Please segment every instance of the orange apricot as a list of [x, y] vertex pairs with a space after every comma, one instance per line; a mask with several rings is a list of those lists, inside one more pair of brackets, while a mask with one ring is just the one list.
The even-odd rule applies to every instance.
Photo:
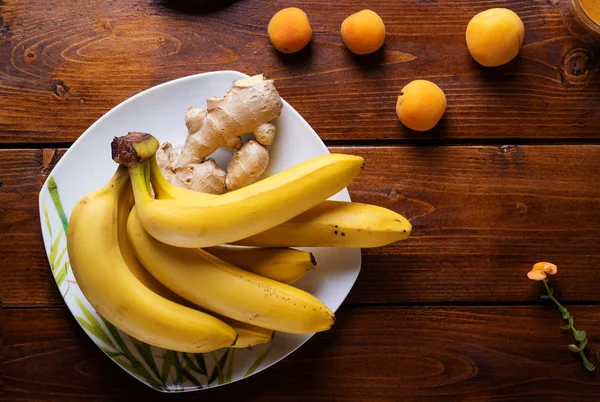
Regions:
[[283, 53], [294, 53], [299, 51], [308, 45], [312, 37], [312, 30], [307, 16], [305, 12], [298, 8], [290, 7], [278, 11], [271, 19], [268, 26], [268, 35], [271, 42], [276, 49]]
[[442, 117], [446, 109], [447, 104], [444, 92], [435, 84], [426, 80], [414, 80], [402, 88], [401, 94], [398, 98], [396, 106], [396, 112], [398, 117], [403, 125], [415, 131], [427, 131], [434, 127]]
[[375, 52], [383, 45], [386, 37], [386, 31], [384, 23], [380, 16], [372, 10], [366, 9], [349, 16], [343, 22], [341, 26], [341, 37], [346, 47], [352, 52], [356, 54], [363, 55]]
[[507, 63], [516, 57], [520, 50], [524, 37], [524, 24], [518, 15], [509, 9], [503, 8], [494, 8], [480, 12], [471, 19], [466, 30], [466, 41], [468, 49], [473, 58], [480, 64], [487, 67], [496, 67]]

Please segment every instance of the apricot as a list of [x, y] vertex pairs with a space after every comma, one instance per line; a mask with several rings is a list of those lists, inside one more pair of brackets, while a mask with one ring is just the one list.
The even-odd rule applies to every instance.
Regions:
[[341, 26], [341, 37], [346, 47], [352, 52], [359, 55], [363, 55], [375, 52], [383, 45], [386, 37], [386, 31], [384, 23], [378, 14], [371, 10], [365, 9], [349, 16], [344, 20]]
[[480, 64], [487, 67], [496, 67], [507, 63], [517, 56], [523, 42], [524, 36], [524, 26], [521, 20], [517, 14], [510, 10], [505, 8], [493, 8], [479, 13], [472, 18], [469, 23], [466, 30], [466, 41], [469, 51], [474, 59]]
[[281, 10], [274, 14], [269, 23], [268, 28], [268, 35], [271, 42], [276, 49], [283, 53], [294, 53], [299, 51], [306, 47], [311, 40], [312, 36], [312, 30], [307, 16], [305, 12], [298, 8], [290, 7]]
[[434, 127], [442, 117], [446, 109], [447, 104], [444, 92], [435, 84], [426, 80], [414, 80], [402, 88], [401, 93], [397, 100], [396, 111], [398, 117], [403, 125], [415, 131], [427, 131]]
[[600, 24], [600, 3], [596, 0], [580, 0], [581, 6], [587, 15], [596, 23]]

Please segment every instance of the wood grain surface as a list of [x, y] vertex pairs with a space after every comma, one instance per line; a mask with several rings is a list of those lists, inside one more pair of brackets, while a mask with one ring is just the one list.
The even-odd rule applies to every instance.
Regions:
[[[413, 225], [413, 235], [407, 240], [381, 248], [363, 250], [363, 268], [347, 302], [396, 303], [468, 302], [530, 302], [537, 299], [538, 288], [524, 277], [535, 261], [549, 260], [559, 265], [561, 273], [555, 279], [562, 299], [573, 301], [597, 301], [600, 290], [596, 267], [600, 266], [600, 188], [590, 177], [600, 177], [600, 146], [529, 146], [507, 147], [477, 146], [399, 147], [361, 147], [331, 148], [331, 152], [341, 152], [363, 156], [366, 160], [365, 169], [349, 187], [352, 200], [388, 207], [408, 217]], [[2, 286], [2, 301], [5, 306], [60, 306], [64, 304], [53, 281], [42, 244], [38, 212], [38, 191], [45, 176], [63, 151], [43, 150], [0, 150], [0, 168], [4, 184], [0, 191], [0, 204], [3, 210], [0, 220], [0, 259], [0, 282]], [[16, 158], [20, 164], [10, 164]]]
[[[205, 400], [499, 401], [504, 400], [600, 401], [599, 373], [588, 373], [567, 346], [573, 338], [558, 328], [564, 323], [555, 307], [539, 298], [542, 286], [524, 277], [535, 261], [548, 260], [559, 265], [559, 274], [551, 279], [559, 297], [574, 315], [577, 328], [588, 331], [588, 354], [594, 362], [600, 362], [600, 278], [600, 50], [577, 40], [562, 23], [557, 0], [419, 0], [339, 1], [227, 0], [126, 0], [116, 1], [0, 0], [0, 401], [16, 401]], [[41, 238], [38, 202], [40, 188], [66, 149], [97, 119], [124, 100], [155, 85], [188, 75], [217, 70], [237, 70], [248, 74], [263, 73], [275, 80], [279, 92], [310, 124], [333, 151], [365, 156], [366, 168], [349, 188], [352, 199], [384, 206], [409, 217], [414, 229], [410, 239], [385, 247], [363, 251], [363, 268], [331, 331], [321, 333], [280, 363], [243, 381], [214, 389], [179, 395], [163, 395], [145, 387], [115, 365], [87, 337], [65, 306], [50, 271]], [[473, 61], [466, 48], [464, 33], [470, 17], [492, 7], [509, 7], [522, 18], [527, 33], [519, 56], [506, 66], [486, 70]], [[402, 127], [395, 114], [395, 102], [403, 86], [414, 79], [428, 79], [438, 84], [448, 97], [448, 110], [439, 125], [428, 133], [417, 133]], [[387, 26], [387, 38], [383, 49], [369, 56], [354, 56], [344, 48], [339, 33], [341, 21], [363, 7], [378, 11]], [[274, 12], [293, 5], [307, 12], [314, 32], [312, 43], [298, 54], [284, 55], [272, 49], [265, 30]]]
[[[218, 388], [181, 395], [162, 395], [139, 383], [117, 367], [86, 337], [66, 309], [3, 310], [5, 401], [36, 401], [129, 400], [140, 397], [145, 400], [234, 400], [243, 395], [243, 400], [358, 400], [381, 401], [416, 400], [560, 400], [597, 401], [600, 379], [588, 373], [566, 346], [572, 340], [559, 329], [563, 319], [554, 307], [388, 307], [376, 309], [365, 307], [341, 307], [333, 330], [316, 335], [301, 348], [275, 366], [242, 381]], [[578, 326], [592, 329], [600, 324], [596, 307], [579, 306], [571, 308]], [[595, 357], [596, 346], [591, 345], [590, 352]]]
[[[372, 4], [385, 20], [388, 36], [383, 50], [366, 57], [355, 57], [344, 48], [338, 32], [343, 18], [359, 9], [355, 1], [345, 0], [332, 2], [308, 1], [297, 2], [309, 16], [315, 34], [311, 46], [296, 55], [279, 55], [270, 45], [265, 31], [271, 16], [290, 2], [249, 0], [228, 2], [218, 10], [209, 9], [206, 1], [148, 0], [66, 2], [54, 0], [4, 0], [0, 5], [0, 61], [0, 140], [5, 143], [70, 143], [103, 114], [127, 98], [151, 86], [188, 75], [212, 70], [236, 70], [251, 74], [262, 72], [274, 80], [284, 99], [297, 109], [325, 140], [489, 139], [600, 138], [600, 77], [597, 66], [598, 50], [576, 40], [564, 27], [557, 6], [559, 0], [459, 1], [384, 0]], [[464, 32], [469, 19], [480, 10], [507, 5], [521, 16], [527, 32], [520, 56], [510, 64], [496, 69], [480, 68], [466, 50]], [[440, 126], [428, 133], [418, 133], [402, 128], [395, 114], [395, 100], [406, 83], [419, 77], [437, 82], [447, 95], [449, 107]]]

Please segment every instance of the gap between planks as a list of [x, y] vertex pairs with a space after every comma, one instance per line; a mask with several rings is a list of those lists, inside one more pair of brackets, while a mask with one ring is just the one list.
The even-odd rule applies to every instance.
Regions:
[[[378, 147], [401, 146], [421, 146], [425, 147], [442, 146], [546, 146], [553, 145], [557, 146], [580, 145], [600, 145], [600, 138], [553, 139], [549, 138], [531, 138], [533, 139], [504, 137], [502, 138], [488, 138], [476, 139], [470, 138], [460, 139], [417, 139], [413, 138], [401, 139], [377, 140], [324, 140], [325, 145], [329, 147]], [[45, 143], [27, 142], [18, 142], [12, 143], [0, 143], [0, 150], [7, 149], [33, 149], [56, 148], [62, 148], [66, 149], [72, 146], [74, 142], [49, 142]]]
[[[507, 302], [463, 302], [459, 301], [439, 302], [416, 303], [412, 302], [350, 302], [342, 304], [339, 308], [384, 308], [395, 307], [418, 308], [455, 307], [532, 307], [552, 305], [552, 304], [542, 300], [538, 301], [531, 301], [525, 302], [521, 301]], [[67, 305], [5, 305], [0, 307], [3, 310], [46, 310], [67, 309]], [[600, 301], [568, 301], [560, 301], [564, 306], [592, 307], [596, 307], [600, 306]]]

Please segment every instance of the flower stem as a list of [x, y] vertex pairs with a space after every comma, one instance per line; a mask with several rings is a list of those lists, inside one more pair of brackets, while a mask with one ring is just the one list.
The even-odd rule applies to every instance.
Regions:
[[[547, 298], [553, 301], [561, 313], [563, 318], [568, 321], [568, 325], [561, 327], [564, 329], [570, 329], [575, 339], [579, 344], [578, 346], [570, 345], [569, 348], [574, 347], [573, 351], [578, 352], [582, 360], [583, 364], [588, 371], [595, 371], [595, 365], [590, 362], [585, 355], [584, 351], [587, 344], [587, 336], [585, 336], [585, 332], [578, 331], [574, 325], [574, 319], [568, 310], [553, 296], [554, 290], [549, 287], [547, 279], [542, 280], [547, 293]], [[582, 333], [585, 337], [582, 339], [577, 337]]]
[[548, 285], [548, 280], [544, 278], [543, 283], [544, 285], [548, 294], [550, 300], [551, 300], [556, 304], [558, 308], [561, 313], [565, 313], [569, 311], [553, 296], [553, 291]]
[[595, 371], [595, 365], [590, 362], [585, 355], [582, 349], [580, 352], [579, 350], [579, 354], [582, 360], [585, 367], [588, 371]]

